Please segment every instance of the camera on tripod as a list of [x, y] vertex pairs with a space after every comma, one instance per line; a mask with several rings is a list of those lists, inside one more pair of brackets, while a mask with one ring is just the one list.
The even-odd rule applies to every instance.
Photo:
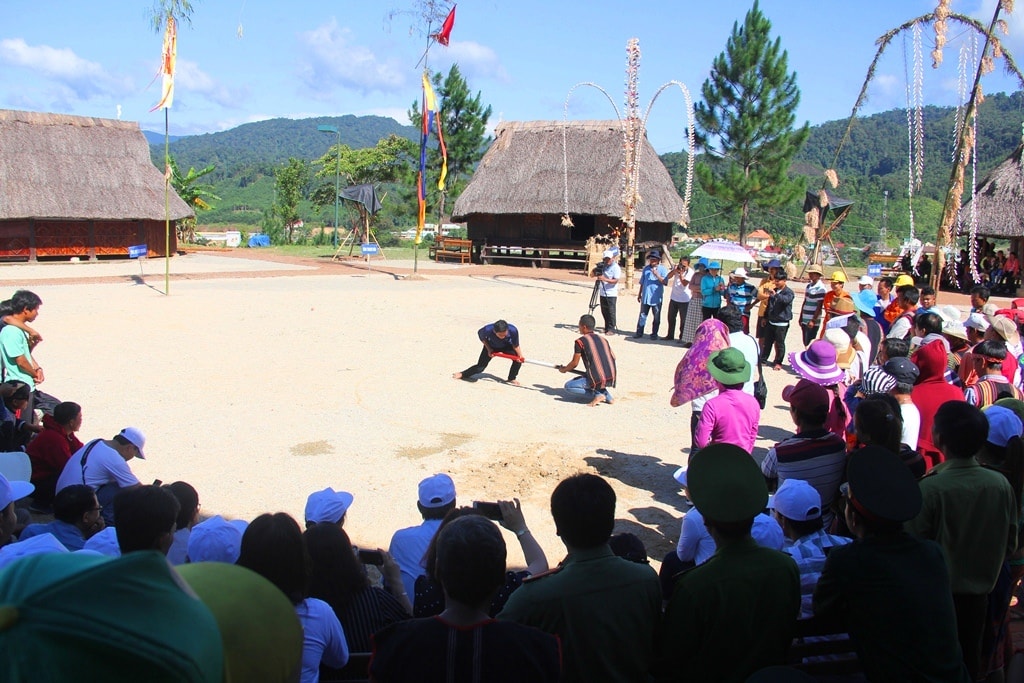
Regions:
[[608, 265], [602, 261], [593, 268], [591, 273], [592, 277], [599, 277], [603, 275]]

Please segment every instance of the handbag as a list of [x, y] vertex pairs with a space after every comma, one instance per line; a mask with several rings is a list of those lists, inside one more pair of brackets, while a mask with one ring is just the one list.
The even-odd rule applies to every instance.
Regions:
[[761, 409], [764, 409], [766, 405], [768, 393], [767, 386], [764, 380], [761, 359], [759, 353], [758, 358], [758, 378], [753, 385], [753, 394]]

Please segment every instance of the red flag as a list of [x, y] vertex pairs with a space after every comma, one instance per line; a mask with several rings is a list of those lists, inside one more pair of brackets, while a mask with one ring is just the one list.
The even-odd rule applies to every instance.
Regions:
[[436, 41], [442, 45], [447, 46], [449, 45], [450, 34], [453, 28], [455, 17], [455, 10], [457, 5], [453, 5], [453, 6], [443, 23], [441, 30], [437, 33], [430, 35], [437, 40]]

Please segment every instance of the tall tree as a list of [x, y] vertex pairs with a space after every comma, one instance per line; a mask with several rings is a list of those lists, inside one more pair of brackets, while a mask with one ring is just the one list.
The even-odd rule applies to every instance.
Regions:
[[[416, 152], [415, 143], [397, 135], [391, 134], [379, 140], [374, 147], [353, 149], [347, 145], [332, 145], [326, 154], [312, 162], [314, 166], [322, 167], [314, 174], [317, 179], [333, 179], [338, 172], [346, 184], [374, 183], [407, 181], [410, 177]], [[333, 185], [329, 202], [333, 203]]]
[[298, 206], [303, 197], [303, 192], [308, 180], [309, 169], [306, 162], [292, 157], [287, 164], [275, 170], [276, 185], [275, 190], [275, 199], [273, 213], [283, 222], [288, 244], [292, 242], [295, 225], [299, 219]]
[[724, 52], [714, 59], [710, 76], [701, 87], [703, 100], [695, 106], [698, 144], [713, 156], [710, 161], [698, 163], [696, 173], [703, 190], [740, 213], [739, 236], [741, 244], [745, 239], [751, 207], [770, 208], [784, 205], [803, 193], [804, 180], [788, 178], [790, 162], [808, 138], [808, 123], [794, 131], [795, 113], [800, 97], [795, 72], [788, 72], [788, 58], [777, 37], [773, 42], [770, 37], [771, 23], [761, 12], [756, 1], [741, 25], [735, 22]]
[[[461, 74], [457, 64], [453, 64], [444, 80], [439, 72], [435, 72], [431, 79], [435, 89], [441, 114], [441, 125], [447, 151], [448, 175], [438, 205], [438, 215], [444, 217], [446, 197], [456, 198], [461, 192], [483, 154], [489, 141], [487, 126], [493, 107], [483, 105], [480, 90], [473, 96], [466, 80]], [[413, 102], [409, 115], [411, 123], [418, 128], [421, 124], [420, 102]], [[440, 167], [440, 150], [433, 146], [428, 153], [428, 164], [431, 169]]]

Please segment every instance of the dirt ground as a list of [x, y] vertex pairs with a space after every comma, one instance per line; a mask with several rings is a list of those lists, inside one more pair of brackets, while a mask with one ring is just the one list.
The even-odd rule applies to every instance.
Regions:
[[[199, 491], [203, 514], [250, 519], [265, 511], [286, 511], [301, 521], [306, 495], [328, 485], [356, 496], [345, 526], [357, 545], [387, 547], [393, 530], [418, 523], [416, 483], [434, 472], [448, 472], [456, 482], [459, 503], [517, 497], [523, 501], [526, 518], [553, 565], [565, 554], [547, 510], [550, 493], [561, 478], [581, 470], [606, 476], [618, 495], [616, 530], [636, 533], [644, 542], [655, 565], [674, 545], [679, 529], [681, 496], [671, 473], [687, 460], [690, 408], [669, 406], [674, 368], [685, 350], [673, 342], [611, 337], [620, 375], [614, 404], [591, 408], [568, 398], [560, 389], [569, 376], [535, 365], [523, 366], [519, 387], [503, 384], [509, 361], [495, 360], [477, 383], [452, 380], [451, 375], [473, 364], [479, 352], [476, 329], [501, 317], [519, 327], [525, 357], [560, 364], [570, 360], [579, 316], [587, 312], [593, 282], [578, 272], [490, 266], [440, 266], [422, 262], [414, 277], [411, 262], [334, 263], [324, 259], [257, 259], [249, 249], [231, 252], [189, 254], [171, 259], [170, 295], [164, 295], [164, 261], [1, 266], [0, 285], [8, 297], [16, 288], [31, 288], [45, 301], [36, 325], [45, 339], [35, 353], [48, 378], [40, 389], [84, 406], [82, 438], [109, 437], [128, 424], [144, 430], [148, 460], [130, 463], [141, 480], [188, 481]], [[795, 379], [787, 369], [766, 372], [770, 400], [762, 418], [756, 455], [792, 431], [788, 412], [779, 395]], [[638, 309], [635, 296], [623, 291], [619, 305], [619, 331], [634, 330]], [[513, 535], [506, 533], [510, 565], [523, 562]], [[967, 298], [943, 293], [939, 302], [967, 307]], [[790, 351], [801, 348], [795, 325], [787, 339]]]

